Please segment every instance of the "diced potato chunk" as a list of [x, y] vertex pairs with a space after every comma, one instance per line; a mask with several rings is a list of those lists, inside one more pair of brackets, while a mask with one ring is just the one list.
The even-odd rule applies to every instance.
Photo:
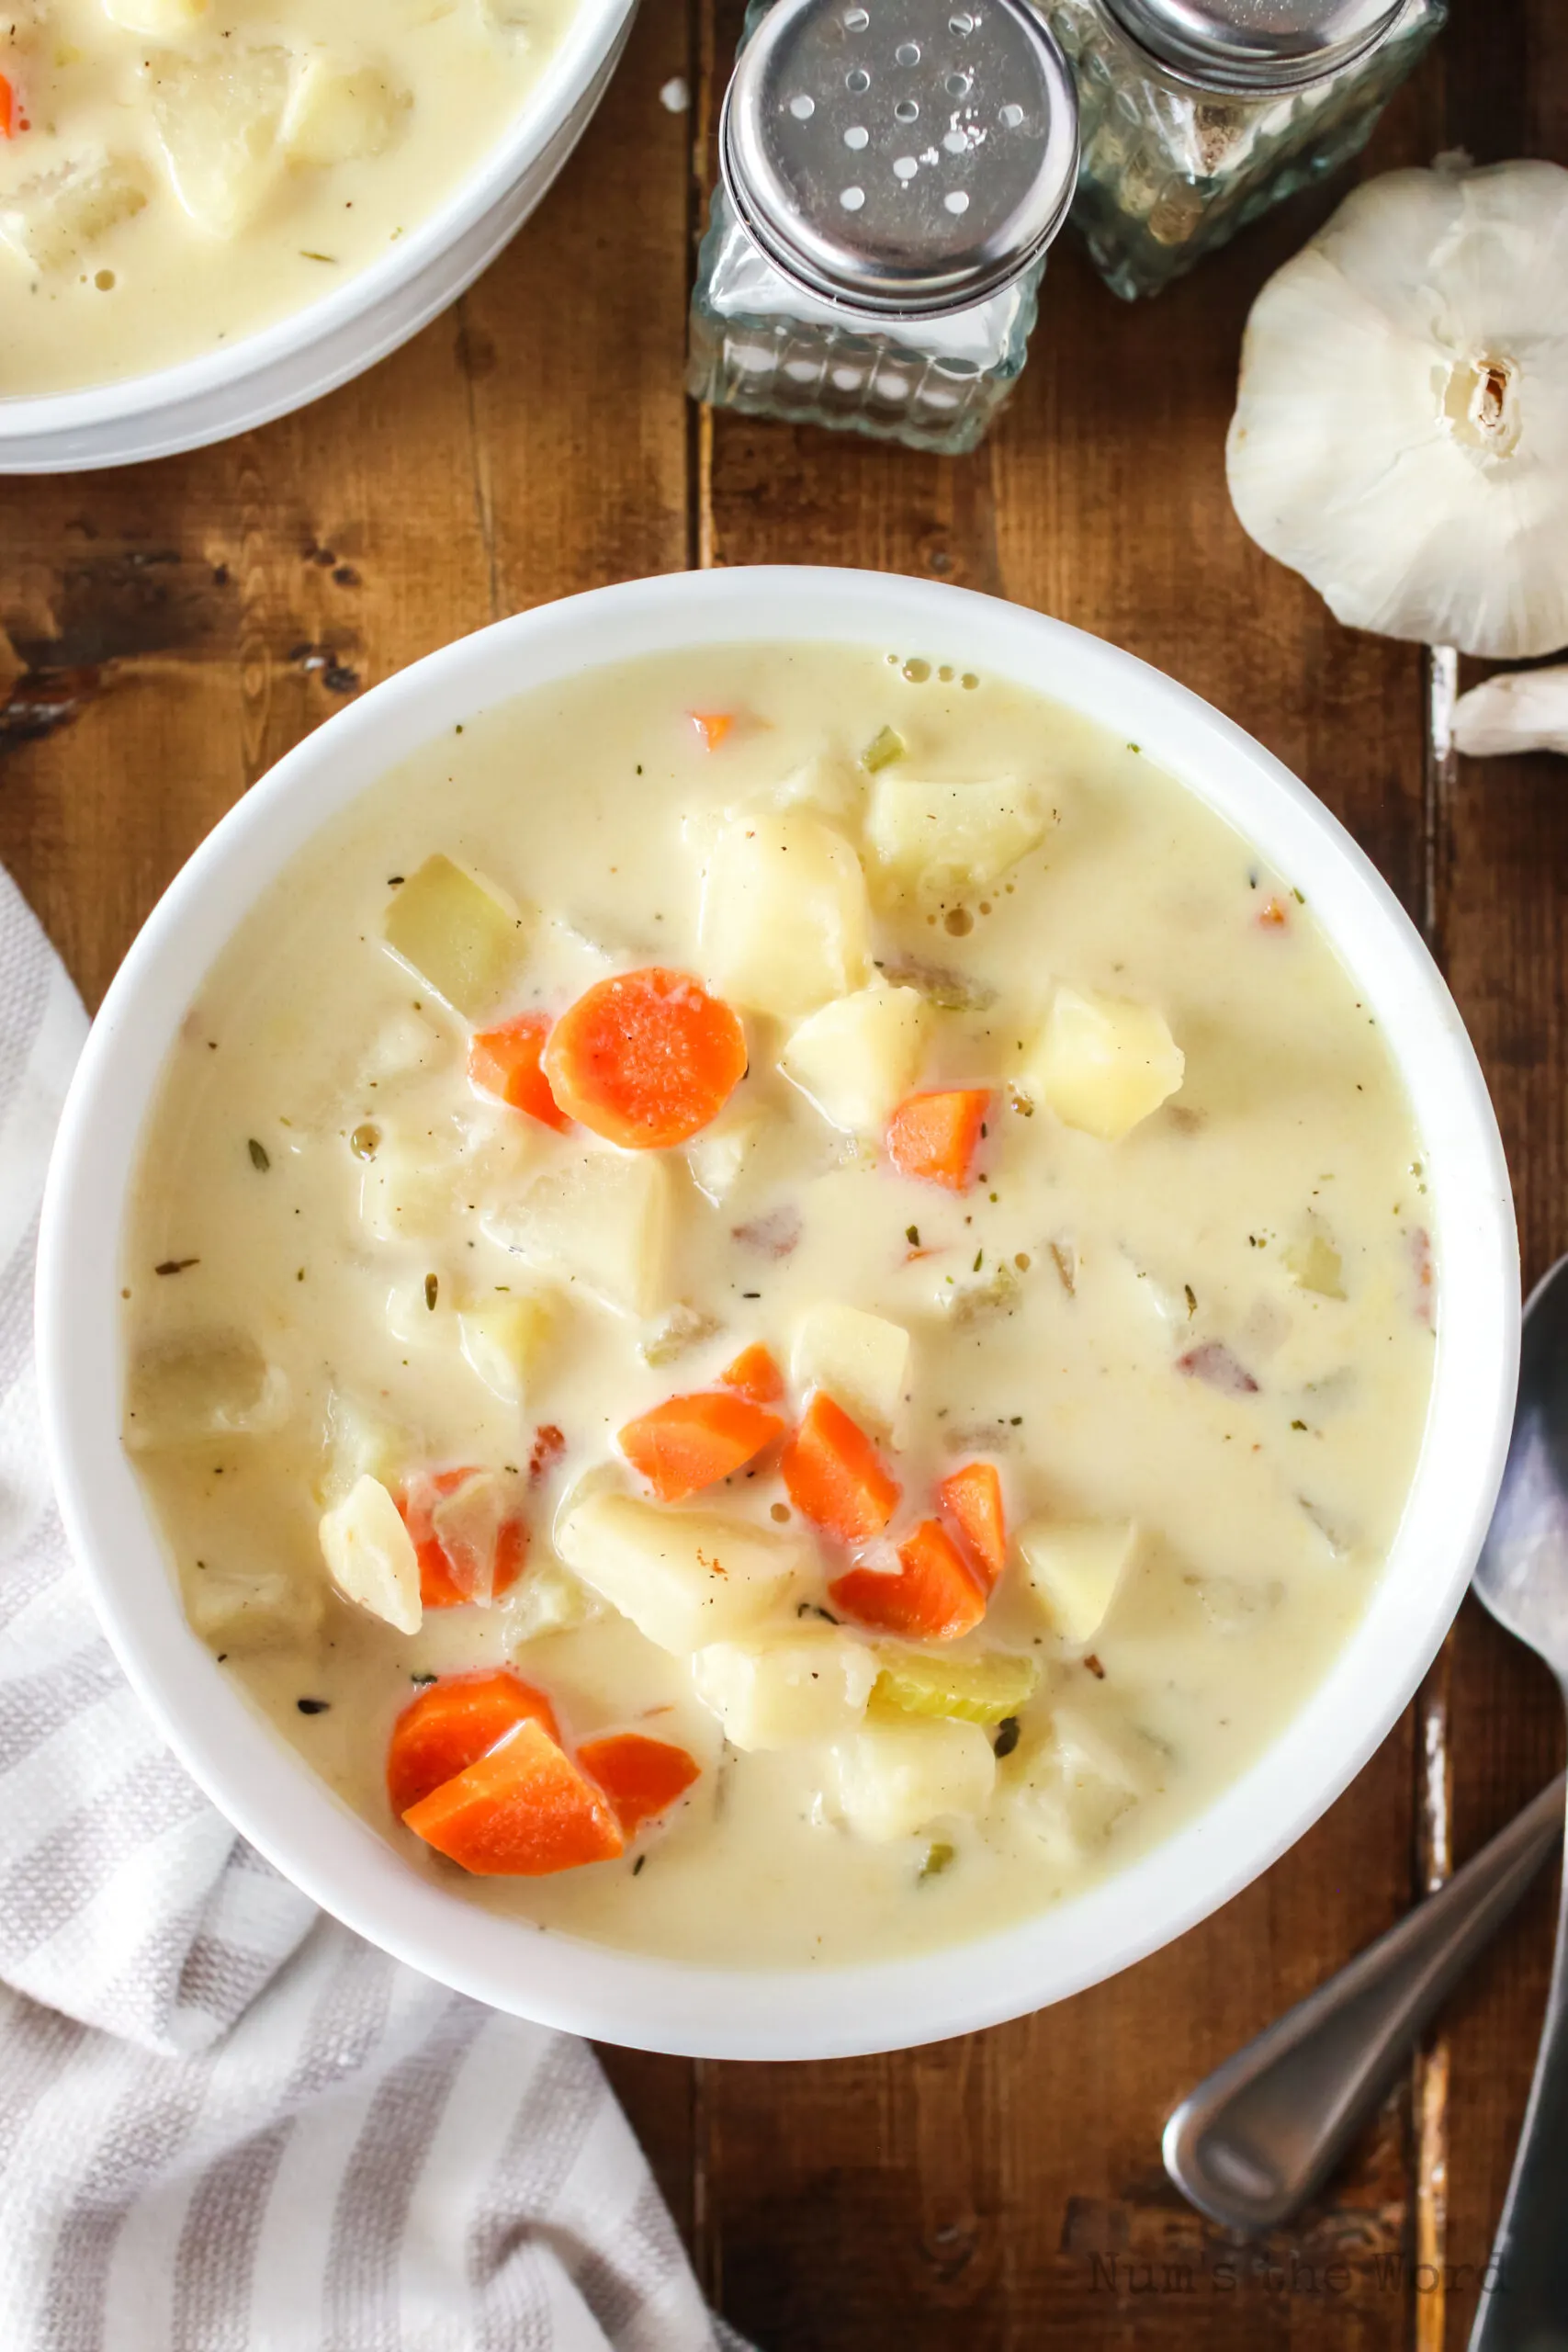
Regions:
[[174, 1449], [236, 1436], [268, 1433], [287, 1420], [291, 1404], [290, 1385], [281, 1368], [269, 1364], [254, 1340], [236, 1331], [213, 1331], [155, 1343], [134, 1358], [128, 1372], [125, 1441], [135, 1451]]
[[721, 1514], [677, 1512], [622, 1493], [590, 1495], [564, 1514], [556, 1529], [556, 1545], [562, 1557], [587, 1585], [633, 1623], [649, 1640], [674, 1655], [684, 1656], [750, 1629], [773, 1606], [809, 1556], [802, 1542]]
[[1285, 1249], [1284, 1259], [1289, 1272], [1299, 1288], [1332, 1299], [1342, 1301], [1348, 1296], [1344, 1286], [1342, 1259], [1322, 1230], [1314, 1228]]
[[873, 1719], [836, 1748], [840, 1805], [848, 1826], [869, 1840], [886, 1842], [916, 1833], [938, 1819], [955, 1815], [975, 1815], [985, 1810], [993, 1791], [997, 1766], [990, 1743], [978, 1724], [954, 1720], [927, 1721]]
[[386, 151], [400, 133], [412, 101], [411, 94], [373, 65], [346, 66], [319, 56], [309, 60], [293, 93], [283, 125], [283, 140], [292, 161], [308, 166], [329, 166], [344, 161], [377, 156]]
[[536, 1560], [531, 1558], [525, 1574], [498, 1605], [503, 1613], [508, 1634], [514, 1647], [570, 1630], [604, 1614], [604, 1603], [561, 1563], [547, 1557]]
[[864, 879], [857, 855], [844, 836], [806, 808], [778, 812], [745, 810], [721, 830], [709, 858], [703, 891], [700, 937], [705, 976], [716, 991], [747, 1010], [795, 1020], [863, 983], [867, 975], [868, 913]]
[[981, 1724], [995, 1724], [1016, 1713], [1038, 1687], [1041, 1669], [1029, 1656], [996, 1652], [980, 1657], [944, 1657], [922, 1651], [883, 1645], [876, 1653], [879, 1670], [876, 1690], [878, 1702], [917, 1716], [956, 1718]]
[[389, 944], [434, 991], [465, 1018], [474, 1022], [494, 1010], [514, 986], [523, 960], [525, 936], [518, 910], [495, 888], [437, 852], [400, 884], [388, 906], [382, 929]]
[[645, 1318], [669, 1304], [671, 1204], [670, 1169], [660, 1154], [623, 1155], [607, 1148], [564, 1151], [531, 1182], [519, 1202], [496, 1207], [486, 1219], [486, 1228], [498, 1242], [524, 1258], [536, 1272], [589, 1293], [616, 1312]]
[[1134, 1521], [1051, 1522], [1039, 1520], [1021, 1529], [1017, 1541], [1027, 1579], [1052, 1623], [1071, 1644], [1088, 1643], [1101, 1626], [1138, 1549], [1138, 1530]]
[[687, 1162], [696, 1185], [715, 1205], [720, 1204], [737, 1189], [753, 1160], [767, 1123], [761, 1111], [722, 1114], [720, 1119], [694, 1137], [686, 1148]]
[[193, 220], [211, 235], [233, 238], [255, 218], [276, 187], [284, 161], [279, 131], [290, 88], [293, 61], [287, 48], [226, 44], [196, 59], [164, 51], [143, 68], [153, 120], [177, 196]]
[[1057, 989], [1049, 1016], [1020, 1075], [1025, 1091], [1042, 1099], [1065, 1124], [1109, 1141], [1118, 1141], [1180, 1087], [1186, 1063], [1160, 1011], [1147, 1004], [1065, 987]]
[[529, 1379], [548, 1340], [553, 1318], [550, 1305], [543, 1296], [524, 1290], [506, 1294], [495, 1293], [459, 1309], [458, 1325], [462, 1353], [478, 1376], [502, 1402], [522, 1403]]
[[898, 764], [879, 774], [873, 788], [866, 821], [866, 840], [880, 876], [895, 888], [932, 902], [988, 887], [1044, 837], [1048, 815], [1038, 788], [1010, 776], [976, 782], [939, 783], [919, 780]]
[[156, 40], [177, 40], [200, 27], [209, 15], [211, 0], [102, 0], [104, 13], [112, 23], [135, 34]]
[[773, 797], [780, 808], [807, 807], [836, 825], [852, 824], [858, 819], [864, 784], [845, 761], [829, 753], [818, 753], [774, 787]]
[[296, 1577], [280, 1569], [249, 1570], [197, 1567], [185, 1580], [186, 1614], [195, 1632], [213, 1647], [234, 1652], [251, 1652], [308, 1640], [320, 1627], [324, 1611], [321, 1584]]
[[416, 1548], [390, 1494], [376, 1478], [361, 1476], [345, 1498], [321, 1517], [319, 1532], [322, 1553], [334, 1583], [344, 1597], [405, 1634], [417, 1634], [423, 1622], [420, 1575]]
[[859, 1136], [880, 1139], [896, 1107], [913, 1089], [919, 1076], [932, 1020], [931, 1009], [918, 990], [878, 981], [826, 1004], [794, 1029], [779, 1059], [785, 1075], [807, 1095], [831, 1125]]
[[737, 1747], [750, 1752], [824, 1744], [844, 1736], [863, 1714], [878, 1671], [872, 1651], [847, 1634], [827, 1625], [803, 1626], [795, 1631], [740, 1641], [716, 1643], [699, 1650], [693, 1662], [693, 1678], [698, 1694], [720, 1719], [727, 1737]]
[[386, 1242], [434, 1240], [450, 1234], [456, 1212], [457, 1143], [454, 1136], [447, 1146], [430, 1134], [403, 1136], [385, 1130], [365, 1166], [359, 1192], [359, 1214], [367, 1232], [376, 1239]]
[[148, 181], [139, 162], [130, 157], [101, 154], [79, 157], [52, 171], [32, 176], [0, 200], [0, 239], [25, 266], [41, 272], [69, 269], [112, 228], [141, 212], [149, 199]]
[[371, 1476], [389, 1487], [395, 1487], [408, 1464], [418, 1457], [423, 1448], [412, 1434], [375, 1408], [341, 1391], [333, 1391], [328, 1401], [322, 1463], [313, 1486], [316, 1498], [324, 1507], [342, 1501], [362, 1477]]
[[855, 1419], [865, 1423], [881, 1435], [891, 1435], [898, 1422], [908, 1378], [911, 1342], [907, 1329], [888, 1320], [836, 1301], [822, 1301], [809, 1308], [797, 1328], [791, 1357], [795, 1383], [800, 1389], [822, 1388]]
[[1020, 1753], [1010, 1777], [1019, 1811], [1048, 1849], [1065, 1861], [1079, 1859], [1103, 1843], [1116, 1824], [1145, 1794], [1150, 1776], [1142, 1759], [1125, 1744], [1077, 1709], [1061, 1708], [1054, 1714], [1047, 1736]]

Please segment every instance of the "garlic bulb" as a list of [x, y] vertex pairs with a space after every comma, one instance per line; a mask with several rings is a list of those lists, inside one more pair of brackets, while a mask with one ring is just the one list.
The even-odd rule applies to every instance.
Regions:
[[1249, 317], [1226, 458], [1230, 493], [1242, 526], [1266, 551], [1306, 575], [1344, 624], [1498, 658], [1528, 657], [1568, 644], [1568, 169], [1524, 160], [1474, 171], [1460, 164], [1392, 173], [1358, 187], [1309, 244], [1262, 288]]
[[1468, 756], [1483, 757], [1541, 750], [1568, 754], [1568, 666], [1559, 666], [1502, 673], [1484, 682], [1459, 698], [1452, 714], [1452, 739], [1456, 748]]

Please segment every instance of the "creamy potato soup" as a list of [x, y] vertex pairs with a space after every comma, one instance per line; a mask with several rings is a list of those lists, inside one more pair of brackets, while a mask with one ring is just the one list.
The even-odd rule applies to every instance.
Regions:
[[140, 374], [216, 349], [314, 300], [387, 251], [448, 196], [502, 135], [540, 73], [572, 7], [569, 0], [0, 0], [0, 397], [38, 394]]
[[248, 918], [192, 1007], [149, 1127], [124, 1262], [128, 1442], [167, 1541], [192, 1624], [283, 1736], [420, 1871], [542, 1926], [646, 1951], [741, 1965], [850, 1961], [963, 1939], [1050, 1905], [1170, 1832], [1254, 1759], [1317, 1679], [1361, 1611], [1398, 1525], [1428, 1404], [1435, 1308], [1420, 1142], [1381, 1033], [1297, 891], [1132, 742], [1010, 684], [953, 670], [939, 645], [879, 653], [807, 645], [687, 652], [588, 675], [488, 711], [423, 750], [325, 830]]

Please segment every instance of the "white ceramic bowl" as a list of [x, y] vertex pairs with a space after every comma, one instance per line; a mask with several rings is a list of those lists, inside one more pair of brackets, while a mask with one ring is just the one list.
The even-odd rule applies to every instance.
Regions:
[[62, 393], [0, 400], [0, 474], [76, 471], [158, 458], [238, 435], [321, 397], [397, 348], [457, 297], [491, 261], [541, 200], [593, 115], [629, 33], [637, 0], [577, 0], [576, 12], [543, 75], [506, 134], [449, 198], [384, 256], [308, 306], [224, 348], [152, 373]]
[[[1454, 1004], [1408, 919], [1340, 824], [1277, 761], [1213, 708], [1134, 658], [1069, 627], [964, 591], [868, 572], [780, 568], [681, 574], [600, 590], [504, 621], [423, 661], [329, 720], [247, 795], [195, 854], [149, 920], [107, 996], [70, 1093], [51, 1174], [40, 1248], [39, 1335], [46, 1436], [66, 1524], [121, 1661], [181, 1758], [234, 1824], [289, 1877], [361, 1933], [433, 1976], [498, 2007], [606, 2040], [684, 2053], [782, 2059], [869, 2051], [941, 2038], [1032, 2010], [1102, 1979], [1167, 1942], [1242, 1888], [1308, 1827], [1364, 1763], [1404, 1710], [1460, 1601], [1491, 1511], [1506, 1449], [1517, 1366], [1518, 1268], [1507, 1177], [1488, 1095]], [[606, 662], [688, 645], [755, 640], [891, 644], [1011, 678], [1113, 724], [1243, 831], [1306, 896], [1357, 980], [1403, 1070], [1427, 1150], [1441, 1306], [1433, 1402], [1413, 1489], [1394, 1548], [1358, 1627], [1322, 1683], [1248, 1772], [1175, 1836], [1099, 1886], [987, 1941], [896, 1962], [806, 1972], [728, 1972], [642, 1958], [495, 1917], [413, 1873], [382, 1838], [342, 1805], [248, 1704], [187, 1626], [147, 1506], [120, 1446], [119, 1243], [141, 1128], [168, 1049], [209, 966], [259, 895], [325, 820], [424, 741], [503, 697]]]

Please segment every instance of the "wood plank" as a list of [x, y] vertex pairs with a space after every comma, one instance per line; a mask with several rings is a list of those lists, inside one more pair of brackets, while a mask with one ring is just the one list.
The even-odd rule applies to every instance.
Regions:
[[[1499, 1114], [1515, 1187], [1527, 1284], [1567, 1247], [1565, 1110], [1563, 889], [1568, 881], [1568, 819], [1560, 763], [1541, 759], [1455, 763], [1441, 778], [1433, 830], [1436, 945], [1480, 1054]], [[1450, 2007], [1438, 2049], [1449, 2088], [1444, 2273], [1425, 2281], [1427, 2300], [1442, 2304], [1442, 2331], [1431, 2339], [1458, 2352], [1466, 2344], [1522, 2120], [1550, 1970], [1556, 1894], [1550, 1879], [1539, 1886]], [[1466, 1602], [1452, 1637], [1449, 1709], [1453, 1856], [1460, 1861], [1496, 1831], [1562, 1761], [1562, 1711], [1549, 1676], [1472, 1602]], [[1459, 10], [1438, 55], [1445, 77], [1445, 144], [1464, 146], [1482, 164], [1528, 153], [1568, 164], [1568, 24], [1552, 0], [1506, 0]], [[1461, 685], [1484, 673], [1482, 665], [1465, 663]]]
[[[1411, 1893], [1415, 1750], [1408, 1722], [1311, 1838], [1221, 1916], [1135, 1971], [1057, 2009], [942, 2049], [830, 2067], [707, 2070], [715, 2267], [729, 2314], [776, 2352], [890, 2341], [990, 2347], [1155, 2346], [1393, 2347], [1412, 2338], [1408, 2101], [1396, 2097], [1346, 2175], [1301, 2225], [1241, 2256], [1173, 2195], [1158, 2165], [1159, 2121], [1183, 2088], [1404, 1910]], [[1354, 830], [1415, 912], [1424, 893], [1420, 655], [1338, 629], [1312, 592], [1253, 549], [1235, 526], [1223, 483], [1223, 447], [1241, 326], [1255, 289], [1328, 207], [1323, 198], [1269, 224], [1153, 306], [1122, 307], [1104, 293], [1071, 244], [1054, 257], [1030, 365], [1014, 405], [989, 446], [969, 461], [935, 460], [811, 431], [716, 414], [706, 536], [717, 561], [799, 557], [920, 572], [998, 591], [1092, 628], [1159, 664], [1239, 718], [1313, 784]], [[1381, 128], [1369, 168], [1417, 159], [1439, 144], [1440, 85], [1429, 73]]]

